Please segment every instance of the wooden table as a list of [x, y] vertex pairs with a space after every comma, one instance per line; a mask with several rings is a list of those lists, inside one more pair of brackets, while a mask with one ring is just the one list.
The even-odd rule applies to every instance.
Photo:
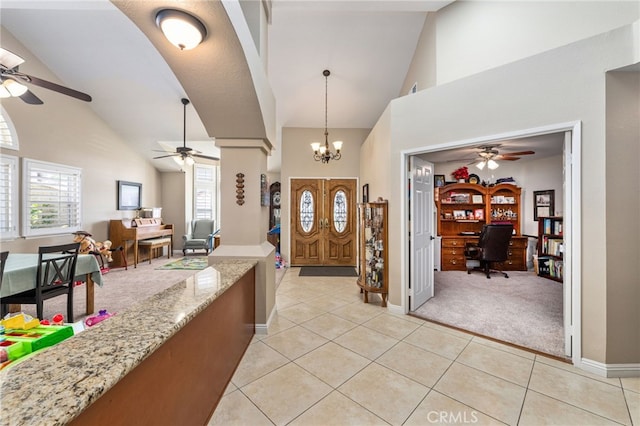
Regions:
[[[7, 259], [2, 280], [2, 287], [0, 291], [0, 296], [6, 296], [22, 292], [30, 289], [35, 288], [38, 262], [38, 254], [10, 253]], [[103, 285], [103, 283], [100, 267], [94, 255], [86, 254], [78, 255], [76, 269], [76, 281], [86, 281], [86, 315], [94, 314], [94, 284]]]

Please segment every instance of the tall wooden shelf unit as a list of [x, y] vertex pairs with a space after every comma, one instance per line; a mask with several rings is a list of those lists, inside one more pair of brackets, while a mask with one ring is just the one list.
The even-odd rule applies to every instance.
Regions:
[[466, 262], [464, 254], [465, 244], [472, 242], [477, 242], [478, 236], [484, 225], [490, 223], [512, 223], [515, 232], [510, 242], [508, 259], [499, 266], [502, 270], [526, 270], [526, 257], [527, 237], [521, 236], [521, 188], [511, 184], [503, 184], [487, 187], [478, 184], [462, 183], [454, 183], [436, 189], [437, 221], [438, 233], [441, 237], [441, 271], [466, 270]]
[[368, 293], [379, 293], [382, 300], [381, 306], [386, 308], [388, 293], [388, 206], [387, 201], [379, 201], [359, 204], [360, 244], [360, 273], [357, 282], [364, 294], [363, 298], [364, 303], [368, 303]]
[[542, 277], [561, 282], [563, 281], [563, 254], [564, 250], [563, 229], [563, 217], [538, 217], [538, 275]]

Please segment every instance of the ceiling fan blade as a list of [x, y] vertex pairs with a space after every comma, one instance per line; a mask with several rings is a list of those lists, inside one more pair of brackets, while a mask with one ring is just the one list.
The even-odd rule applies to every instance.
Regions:
[[31, 91], [27, 90], [24, 94], [19, 97], [25, 102], [25, 103], [33, 105], [40, 105], [44, 102], [40, 99], [34, 94]]
[[67, 95], [90, 103], [92, 99], [90, 95], [61, 85], [26, 74], [19, 72], [14, 72], [10, 74], [28, 83]]
[[501, 157], [496, 159], [499, 161], [504, 161], [502, 160], [509, 161], [515, 161], [520, 159], [520, 157], [503, 156], [499, 156]]
[[206, 159], [211, 160], [219, 161], [221, 159], [219, 158], [210, 156], [199, 154], [193, 154], [192, 152], [191, 156], [194, 157]]
[[176, 154], [170, 154], [168, 155], [161, 156], [155, 157], [152, 158], [154, 159], [158, 159], [172, 157], [176, 156]]
[[536, 153], [533, 151], [521, 151], [519, 152], [510, 152], [503, 155], [510, 156], [515, 156], [528, 155], [532, 155]]

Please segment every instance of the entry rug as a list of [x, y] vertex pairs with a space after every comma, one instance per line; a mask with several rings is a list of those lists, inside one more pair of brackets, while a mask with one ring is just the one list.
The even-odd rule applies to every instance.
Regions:
[[208, 261], [207, 257], [185, 257], [165, 264], [159, 267], [154, 268], [160, 270], [200, 270], [205, 269], [208, 265]]
[[357, 273], [354, 267], [350, 266], [304, 266], [300, 268], [299, 276], [314, 276], [321, 277], [330, 276], [353, 277], [358, 277]]

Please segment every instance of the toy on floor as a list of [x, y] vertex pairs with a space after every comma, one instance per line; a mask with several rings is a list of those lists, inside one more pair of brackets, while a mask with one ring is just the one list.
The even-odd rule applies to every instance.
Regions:
[[85, 231], [78, 231], [74, 233], [74, 242], [80, 243], [79, 253], [84, 254], [92, 254], [104, 256], [108, 263], [113, 261], [111, 248], [112, 244], [111, 240], [106, 240], [103, 242], [97, 242], [92, 238], [92, 234]]
[[88, 317], [85, 321], [86, 326], [92, 326], [98, 323], [115, 315], [115, 313], [113, 314], [108, 313], [107, 310], [99, 310], [99, 312], [97, 316]]

